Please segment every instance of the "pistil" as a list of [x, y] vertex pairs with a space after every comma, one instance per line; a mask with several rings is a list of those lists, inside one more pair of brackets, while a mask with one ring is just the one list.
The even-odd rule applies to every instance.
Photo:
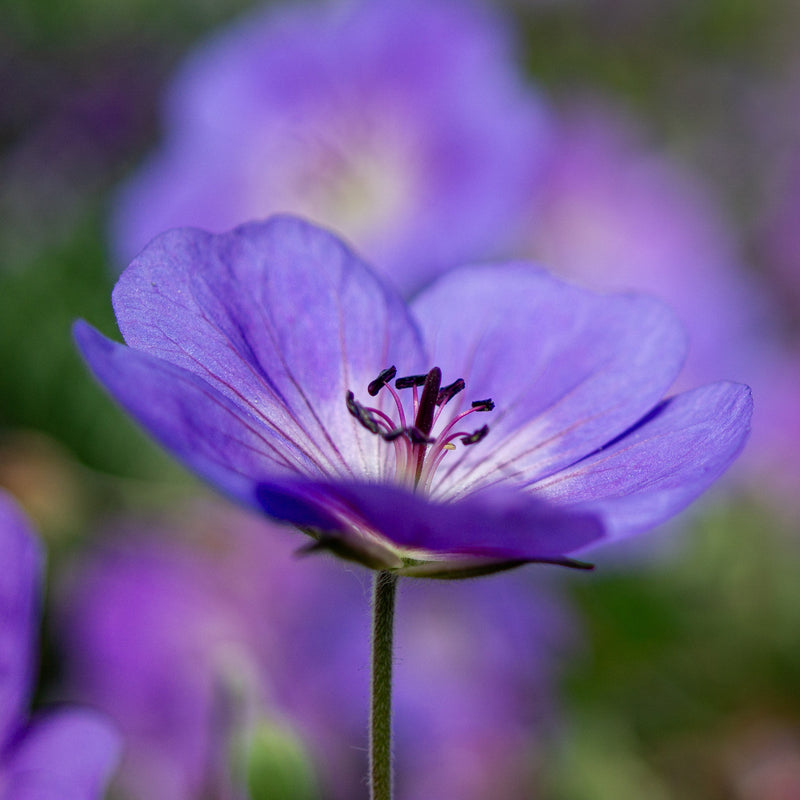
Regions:
[[[427, 374], [419, 404], [419, 408], [415, 420], [415, 426], [425, 437], [429, 437], [433, 425], [441, 383], [442, 374], [440, 368], [434, 367]], [[415, 444], [417, 451], [417, 458], [414, 482], [415, 488], [419, 483], [423, 469], [427, 447], [425, 443]]]

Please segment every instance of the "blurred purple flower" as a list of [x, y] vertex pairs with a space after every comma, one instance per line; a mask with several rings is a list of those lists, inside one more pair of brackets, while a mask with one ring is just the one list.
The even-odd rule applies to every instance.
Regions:
[[789, 301], [784, 309], [788, 324], [793, 328], [796, 336], [800, 326], [800, 148], [796, 148], [788, 166], [780, 172], [780, 180], [775, 179], [768, 191], [769, 198], [762, 223], [761, 242], [762, 255], [775, 278], [780, 282], [781, 300]]
[[[800, 449], [791, 433], [800, 426], [800, 414], [790, 388], [797, 358], [780, 340], [780, 310], [758, 275], [745, 267], [740, 244], [702, 180], [656, 149], [646, 147], [634, 123], [616, 109], [596, 99], [567, 108], [554, 125], [554, 144], [549, 153], [539, 188], [521, 228], [517, 250], [545, 263], [557, 273], [602, 291], [640, 289], [667, 301], [689, 332], [691, 346], [679, 388], [712, 378], [748, 379], [762, 411], [754, 418], [751, 442], [726, 485], [778, 498], [787, 510], [797, 498], [796, 491], [783, 492], [781, 487], [796, 485], [800, 470]], [[774, 225], [782, 255], [791, 257], [793, 236], [790, 212], [779, 215], [785, 225]]]
[[753, 364], [753, 333], [765, 323], [765, 297], [743, 268], [735, 239], [703, 182], [657, 150], [645, 147], [631, 119], [597, 100], [578, 104], [562, 113], [555, 127], [555, 146], [550, 149], [534, 204], [523, 221], [519, 250], [564, 276], [602, 291], [642, 290], [668, 302], [687, 329], [691, 343], [685, 375], [690, 380], [751, 377]]
[[405, 291], [416, 289], [443, 269], [468, 260], [503, 255], [497, 233], [523, 201], [535, 176], [545, 135], [546, 115], [535, 90], [524, 86], [508, 58], [510, 42], [501, 20], [483, 5], [450, 0], [363, 0], [337, 4], [316, 3], [259, 10], [199, 48], [183, 65], [165, 98], [166, 140], [162, 148], [121, 192], [113, 223], [113, 241], [120, 264], [125, 264], [154, 236], [170, 228], [189, 225], [218, 231], [278, 212], [294, 212], [326, 224], [352, 240]]
[[4, 800], [89, 800], [102, 797], [107, 780], [116, 762], [118, 747], [116, 736], [95, 713], [69, 708], [29, 718], [27, 704], [35, 681], [34, 640], [38, 625], [39, 610], [38, 601], [42, 554], [27, 520], [7, 495], [0, 493], [0, 644], [0, 797]]
[[[182, 511], [180, 529], [126, 522], [74, 570], [61, 595], [62, 629], [75, 696], [111, 714], [126, 735], [127, 747], [118, 785], [129, 797], [189, 800], [202, 796], [233, 798], [241, 795], [227, 762], [231, 739], [261, 717], [294, 730], [308, 746], [319, 769], [325, 798], [348, 800], [362, 793], [366, 759], [365, 717], [368, 676], [368, 589], [363, 573], [342, 570], [323, 558], [296, 564], [290, 544], [277, 531], [251, 516], [205, 504]], [[433, 582], [408, 582], [400, 599], [397, 682], [395, 687], [396, 751], [400, 769], [398, 797], [414, 800], [445, 796], [454, 800], [480, 800], [492, 786], [509, 798], [530, 797], [531, 750], [554, 718], [554, 667], [573, 642], [572, 618], [551, 597], [508, 575], [476, 583], [443, 586]]]
[[797, 400], [800, 389], [800, 149], [795, 148], [791, 156], [776, 160], [772, 170], [779, 173], [767, 190], [768, 199], [760, 226], [759, 259], [768, 272], [772, 283], [772, 316], [777, 322], [777, 342], [765, 353], [758, 366], [759, 396], [764, 395], [765, 410], [760, 416], [759, 435], [767, 445], [750, 454], [762, 478], [758, 487], [779, 501], [780, 511], [790, 513], [795, 529], [800, 519], [800, 506], [797, 488], [800, 478], [800, 405]]
[[[411, 309], [333, 235], [294, 218], [278, 217], [217, 236], [192, 229], [173, 231], [155, 240], [119, 279], [113, 298], [118, 323], [129, 348], [112, 342], [82, 321], [74, 328], [79, 347], [98, 378], [129, 412], [189, 467], [234, 497], [313, 534], [321, 545], [371, 566], [410, 575], [457, 575], [535, 562], [573, 563], [569, 556], [596, 542], [642, 531], [668, 518], [696, 497], [732, 462], [746, 440], [752, 404], [747, 387], [719, 382], [661, 401], [678, 373], [686, 350], [682, 330], [667, 308], [645, 296], [593, 294], [560, 282], [525, 263], [453, 270], [416, 298]], [[392, 388], [396, 363], [403, 372]]]
[[[249, 722], [248, 715], [260, 706], [261, 681], [248, 670], [252, 647], [248, 627], [229, 595], [242, 582], [227, 570], [219, 568], [219, 561], [229, 559], [228, 547], [215, 554], [213, 560], [160, 537], [143, 538], [140, 526], [121, 525], [102, 556], [82, 567], [59, 606], [68, 617], [63, 639], [77, 700], [91, 704], [111, 716], [125, 735], [126, 748], [117, 783], [125, 796], [166, 800], [193, 800], [198, 797], [231, 798], [245, 797], [233, 778], [228, 758], [234, 733]], [[236, 579], [227, 586], [220, 576]], [[269, 615], [270, 605], [259, 610]]]

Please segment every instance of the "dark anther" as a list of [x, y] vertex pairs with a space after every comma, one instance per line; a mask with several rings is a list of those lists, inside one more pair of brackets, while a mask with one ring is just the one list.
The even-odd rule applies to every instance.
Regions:
[[489, 425], [484, 425], [483, 427], [468, 435], [462, 436], [461, 439], [462, 444], [467, 445], [471, 445], [479, 442], [484, 438], [485, 438], [489, 431]]
[[461, 377], [451, 384], [440, 389], [437, 397], [436, 404], [437, 406], [441, 406], [449, 402], [451, 399], [465, 388], [465, 382]]
[[441, 368], [435, 367], [430, 370], [425, 379], [424, 386], [419, 402], [419, 406], [414, 425], [426, 436], [430, 433], [433, 423], [434, 415], [441, 382]]
[[405, 432], [409, 440], [413, 444], [431, 444], [435, 442], [435, 439], [428, 436], [421, 430], [415, 426], [412, 426], [405, 429]]
[[377, 378], [368, 385], [368, 392], [372, 397], [376, 396], [383, 387], [395, 377], [397, 371], [395, 366], [392, 366], [381, 371]]
[[366, 408], [356, 401], [352, 391], [348, 391], [346, 397], [346, 403], [349, 413], [358, 420], [361, 425], [371, 432], [376, 434], [381, 431], [374, 417]]
[[379, 435], [386, 441], [390, 442], [395, 440], [401, 436], [405, 436], [413, 444], [431, 444], [435, 442], [435, 439], [427, 436], [416, 427], [412, 426], [404, 428], [396, 428], [388, 432], [383, 432]]
[[403, 389], [410, 388], [414, 386], [423, 386], [427, 378], [427, 374], [423, 374], [421, 375], [415, 375], [398, 378], [395, 382], [395, 387], [398, 389]]
[[471, 405], [472, 409], [478, 412], [488, 411], [492, 411], [495, 407], [494, 402], [490, 399], [484, 399], [486, 400], [473, 401]]

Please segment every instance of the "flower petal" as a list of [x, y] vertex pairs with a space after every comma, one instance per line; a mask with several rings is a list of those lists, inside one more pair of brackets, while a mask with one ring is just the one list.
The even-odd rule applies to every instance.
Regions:
[[26, 719], [28, 694], [33, 680], [33, 641], [36, 630], [39, 610], [38, 595], [40, 587], [39, 580], [43, 556], [29, 523], [9, 496], [0, 491], [0, 747], [13, 735], [14, 729]]
[[665, 520], [690, 503], [727, 469], [741, 450], [748, 436], [753, 404], [749, 388], [739, 384], [720, 382], [680, 394], [664, 401], [639, 424], [612, 443], [570, 467], [531, 487], [536, 497], [566, 503], [569, 507], [598, 513], [606, 522], [610, 537], [615, 538], [645, 530]]
[[658, 402], [675, 379], [684, 358], [686, 343], [682, 328], [668, 308], [653, 298], [634, 295], [599, 295], [565, 283], [523, 263], [468, 268], [453, 271], [420, 296], [414, 306], [434, 363], [442, 368], [447, 380], [463, 376], [468, 389], [453, 402], [453, 414], [471, 399], [493, 397], [497, 409], [479, 422], [488, 422], [491, 432], [484, 443], [452, 454], [440, 468], [433, 489], [435, 496], [455, 497], [479, 487], [502, 482], [529, 482], [546, 476], [582, 458], [632, 425]]
[[225, 396], [199, 377], [182, 368], [109, 340], [86, 323], [79, 321], [74, 325], [74, 335], [79, 348], [98, 379], [132, 416], [181, 461], [204, 478], [239, 500], [253, 504], [255, 483], [277, 473], [299, 473], [323, 475], [328, 462], [316, 460], [316, 451], [306, 452], [302, 446]]
[[35, 720], [13, 747], [4, 766], [6, 797], [22, 800], [97, 800], [104, 796], [106, 784], [119, 757], [119, 744], [117, 736], [99, 716], [90, 711], [59, 711]]
[[399, 567], [404, 556], [426, 560], [430, 555], [525, 561], [561, 561], [570, 553], [602, 538], [605, 530], [593, 513], [575, 512], [531, 497], [515, 489], [499, 488], [478, 492], [463, 500], [450, 503], [431, 502], [422, 496], [392, 485], [358, 483], [334, 484], [288, 481], [260, 485], [258, 495], [263, 507], [273, 517], [303, 527], [321, 527], [356, 554], [363, 545], [367, 553], [379, 557], [380, 544], [396, 558], [393, 564], [390, 555], [380, 567]]
[[122, 336], [130, 346], [194, 373], [252, 417], [280, 431], [321, 462], [328, 461], [327, 472], [346, 478], [377, 477], [381, 471], [387, 451], [346, 412], [345, 392], [365, 388], [381, 369], [396, 361], [418, 370], [423, 364], [419, 334], [402, 300], [335, 236], [293, 217], [274, 217], [266, 222], [247, 224], [220, 236], [192, 229], [172, 230], [153, 241], [120, 277], [112, 298]]

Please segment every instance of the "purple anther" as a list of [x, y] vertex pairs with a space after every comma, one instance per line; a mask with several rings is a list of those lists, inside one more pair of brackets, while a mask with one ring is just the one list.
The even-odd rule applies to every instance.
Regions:
[[346, 397], [346, 404], [349, 412], [361, 425], [372, 433], [377, 434], [381, 431], [374, 417], [366, 408], [356, 401], [352, 391], [348, 391]]
[[395, 366], [392, 366], [381, 371], [375, 380], [369, 383], [368, 388], [368, 392], [370, 396], [376, 396], [384, 386], [394, 378], [397, 371]]
[[447, 386], [440, 388], [436, 402], [436, 406], [441, 406], [447, 403], [456, 395], [460, 392], [465, 389], [465, 383], [464, 379], [460, 378]]
[[395, 387], [398, 389], [402, 389], [411, 388], [415, 386], [423, 386], [427, 378], [427, 374], [423, 374], [419, 375], [414, 375], [398, 378], [395, 382]]
[[486, 437], [489, 432], [489, 425], [485, 425], [471, 434], [462, 436], [461, 439], [462, 444], [467, 445], [471, 445], [479, 442]]

